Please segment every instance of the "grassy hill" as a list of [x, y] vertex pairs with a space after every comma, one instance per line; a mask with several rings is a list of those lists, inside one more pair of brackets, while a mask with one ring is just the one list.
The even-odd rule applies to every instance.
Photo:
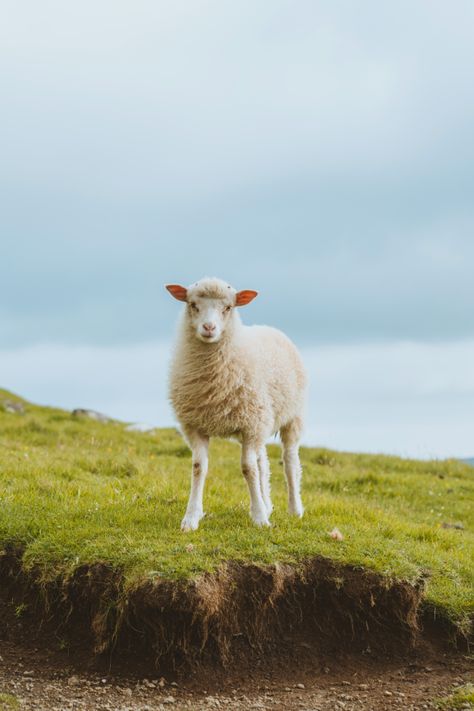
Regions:
[[[314, 448], [302, 448], [304, 519], [296, 520], [287, 516], [285, 486], [278, 445], [270, 445], [274, 507], [271, 529], [257, 529], [248, 516], [248, 494], [240, 472], [238, 445], [224, 441], [213, 441], [205, 499], [206, 516], [197, 532], [183, 534], [179, 526], [186, 504], [190, 471], [190, 454], [175, 429], [162, 429], [152, 433], [129, 432], [121, 422], [104, 423], [72, 417], [69, 412], [30, 404], [5, 391], [0, 391], [0, 550], [21, 550], [21, 568], [25, 575], [34, 570], [35, 581], [68, 580], [79, 568], [100, 562], [121, 573], [123, 584], [122, 594], [156, 582], [196, 580], [203, 573], [216, 571], [228, 560], [263, 566], [273, 564], [298, 566], [317, 556], [376, 572], [391, 580], [403, 580], [414, 584], [424, 579], [424, 604], [466, 631], [473, 614], [474, 528], [474, 479], [472, 467], [457, 461], [417, 461], [379, 455], [349, 454]], [[25, 412], [13, 412], [1, 405], [6, 402], [23, 402]], [[345, 537], [341, 542], [328, 535], [336, 525]]]

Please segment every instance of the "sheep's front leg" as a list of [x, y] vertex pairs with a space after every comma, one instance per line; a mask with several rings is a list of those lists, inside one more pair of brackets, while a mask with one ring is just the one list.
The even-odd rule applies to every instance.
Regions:
[[259, 448], [244, 442], [242, 445], [242, 455], [241, 460], [242, 472], [249, 488], [250, 500], [250, 511], [251, 517], [255, 524], [260, 526], [265, 525], [270, 525], [267, 510], [262, 495], [258, 463], [258, 454]]
[[191, 485], [190, 495], [185, 515], [181, 524], [181, 529], [184, 531], [197, 530], [199, 522], [204, 515], [203, 508], [203, 491], [208, 468], [208, 452], [209, 438], [202, 436], [195, 432], [186, 434], [192, 450], [192, 462]]

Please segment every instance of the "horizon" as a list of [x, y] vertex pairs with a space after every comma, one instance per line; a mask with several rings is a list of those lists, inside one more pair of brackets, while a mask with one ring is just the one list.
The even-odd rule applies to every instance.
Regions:
[[[301, 348], [302, 356], [310, 378], [307, 419], [302, 441], [306, 445], [347, 451], [390, 454], [421, 459], [468, 458], [472, 456], [471, 398], [459, 396], [459, 389], [473, 386], [474, 340], [465, 344], [424, 345], [409, 343]], [[68, 409], [81, 408], [92, 409], [125, 422], [137, 422], [158, 427], [177, 426], [167, 398], [167, 372], [172, 353], [172, 342], [162, 341], [118, 347], [91, 346], [37, 345], [0, 353], [0, 372], [6, 376], [10, 386], [6, 388], [35, 403]], [[455, 372], [444, 372], [443, 365], [457, 364]], [[450, 410], [450, 420], [446, 426], [444, 406]], [[391, 405], [380, 415], [380, 402]], [[428, 359], [431, 364], [430, 370], [425, 366]]]

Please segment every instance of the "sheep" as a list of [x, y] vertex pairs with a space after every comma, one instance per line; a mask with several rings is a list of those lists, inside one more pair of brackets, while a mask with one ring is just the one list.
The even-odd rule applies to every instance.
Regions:
[[241, 470], [249, 488], [251, 518], [257, 526], [267, 526], [273, 508], [270, 491], [270, 468], [265, 444], [269, 437], [279, 431], [281, 439], [288, 495], [288, 511], [301, 518], [304, 511], [300, 496], [301, 468], [299, 456], [299, 442], [302, 430], [306, 382], [306, 374], [298, 351], [286, 335], [271, 326], [244, 326], [236, 309], [249, 303], [259, 294], [253, 290], [238, 291], [220, 279], [206, 277], [188, 287], [170, 283], [165, 287], [175, 299], [186, 303], [178, 328], [178, 333], [169, 379], [169, 397], [184, 438], [192, 452], [191, 490], [187, 507], [181, 526], [183, 531], [196, 530], [203, 515], [203, 490], [208, 468], [208, 444], [211, 437], [235, 438], [241, 443]]

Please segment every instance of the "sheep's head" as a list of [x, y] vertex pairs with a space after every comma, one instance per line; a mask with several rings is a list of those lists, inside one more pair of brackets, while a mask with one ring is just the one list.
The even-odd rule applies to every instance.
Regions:
[[234, 308], [238, 306], [242, 306], [249, 303], [257, 296], [257, 292], [252, 290], [237, 291], [231, 286], [219, 279], [213, 278], [205, 278], [187, 287], [173, 284], [165, 285], [167, 289], [175, 299], [186, 303], [186, 316], [197, 338], [201, 341], [207, 343], [215, 343], [219, 341], [230, 323], [232, 323]]

